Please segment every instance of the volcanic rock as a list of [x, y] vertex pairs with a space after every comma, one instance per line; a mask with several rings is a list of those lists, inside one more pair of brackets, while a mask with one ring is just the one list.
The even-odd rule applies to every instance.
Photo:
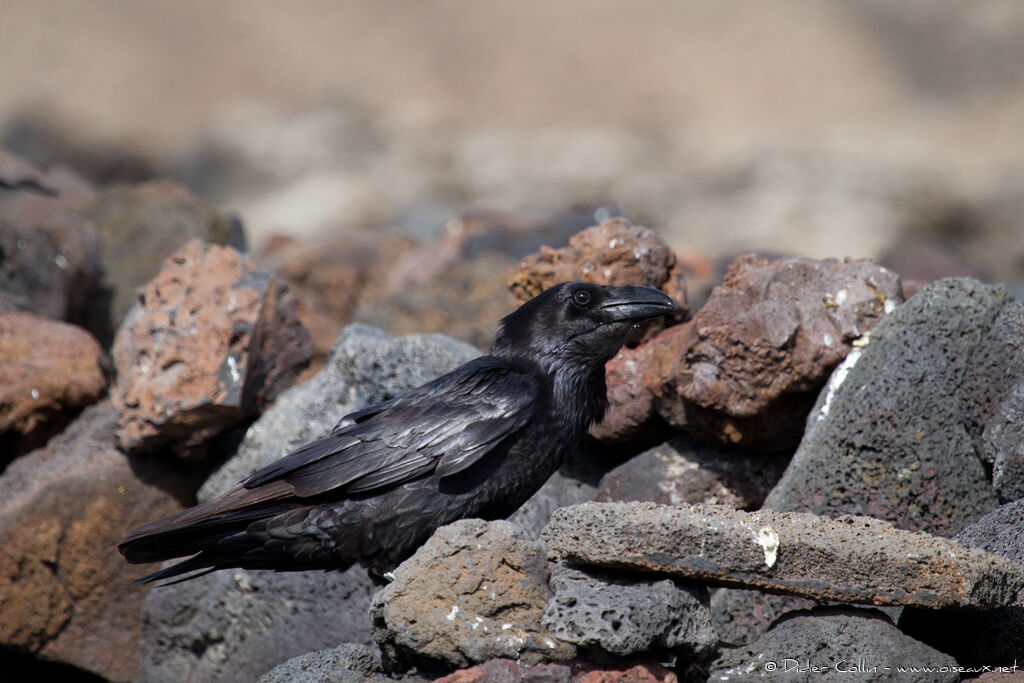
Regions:
[[873, 329], [868, 345], [854, 351], [834, 373], [807, 422], [807, 431], [785, 474], [767, 498], [765, 506], [775, 510], [812, 512], [825, 515], [862, 514], [892, 522], [896, 527], [950, 536], [997, 506], [997, 499], [971, 433], [978, 433], [972, 423], [984, 422], [965, 409], [989, 388], [968, 383], [979, 346], [1005, 304], [1004, 290], [972, 280], [955, 278], [932, 282]]
[[374, 626], [374, 637], [383, 650], [386, 667], [400, 669], [411, 664], [430, 669], [463, 667], [501, 657], [514, 658], [526, 664], [572, 659], [576, 648], [559, 640], [541, 624], [542, 613], [552, 595], [547, 582], [546, 559], [541, 548], [514, 525], [506, 521], [487, 522], [468, 519], [440, 528], [413, 556], [394, 571], [395, 580], [374, 597], [371, 610]]
[[766, 451], [782, 451], [797, 445], [808, 413], [830, 372], [847, 356], [855, 341], [867, 333], [903, 300], [898, 276], [868, 260], [848, 261], [790, 258], [768, 261], [749, 255], [735, 260], [721, 286], [715, 288], [686, 331], [671, 339], [673, 366], [662, 369], [664, 380], [656, 389], [656, 410], [670, 425], [726, 443]]
[[951, 607], [983, 609], [1011, 605], [1024, 597], [1024, 569], [1001, 557], [920, 532], [903, 531], [876, 519], [847, 516], [835, 520], [804, 513], [743, 512], [722, 506], [706, 505], [668, 507], [649, 503], [591, 503], [558, 509], [541, 537], [551, 558], [598, 567], [662, 572], [679, 577], [821, 599], [881, 605], [914, 605], [932, 608]]
[[297, 303], [285, 285], [268, 273], [254, 270], [251, 259], [231, 248], [207, 245], [196, 239], [168, 258], [158, 276], [139, 292], [137, 302], [114, 341], [113, 360], [119, 376], [112, 395], [119, 414], [118, 441], [124, 449], [135, 452], [171, 443], [184, 452], [262, 410], [290, 385], [312, 355], [312, 341], [297, 320]]
[[0, 313], [0, 444], [5, 455], [0, 455], [0, 469], [9, 458], [43, 444], [45, 440], [65, 427], [82, 408], [96, 402], [105, 394], [107, 386], [108, 362], [98, 344], [87, 332], [75, 326], [25, 313]]
[[144, 574], [144, 569], [127, 564], [113, 549], [125, 530], [157, 516], [181, 509], [177, 500], [189, 495], [190, 482], [156, 460], [122, 454], [115, 448], [115, 412], [108, 400], [86, 409], [70, 427], [47, 446], [17, 460], [0, 477], [0, 542], [5, 550], [0, 557], [0, 645], [89, 670], [112, 681], [132, 681], [138, 673], [140, 616], [144, 593], [129, 583]]

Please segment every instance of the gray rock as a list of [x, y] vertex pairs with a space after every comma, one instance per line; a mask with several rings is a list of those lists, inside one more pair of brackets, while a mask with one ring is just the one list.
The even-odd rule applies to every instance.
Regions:
[[761, 454], [702, 443], [688, 435], [679, 435], [664, 443], [634, 457], [606, 474], [602, 479], [595, 501], [650, 501], [664, 504], [703, 503], [723, 504], [740, 509], [752, 510], [760, 507], [769, 490], [777, 483], [789, 461], [789, 454], [773, 455]]
[[359, 683], [365, 681], [373, 683], [382, 683], [392, 680], [380, 673], [380, 662], [377, 653], [364, 645], [352, 643], [346, 643], [332, 649], [320, 650], [295, 657], [276, 667], [260, 678], [258, 683]]
[[[949, 610], [930, 610], [906, 609], [899, 623], [901, 629], [936, 648], [953, 655], [963, 666], [1011, 666], [1024, 658], [1024, 600], [1015, 605], [965, 613]], [[1002, 506], [961, 531], [954, 539], [966, 547], [979, 548], [1006, 558], [1019, 566], [1024, 567], [1024, 499]]]
[[[179, 584], [152, 589], [143, 608], [143, 681], [215, 681], [252, 680], [291, 657], [344, 642], [372, 643], [368, 610], [374, 587], [361, 566], [342, 572], [305, 572], [283, 573], [238, 570], [218, 572]], [[282, 394], [274, 405], [249, 430], [238, 453], [205, 483], [199, 495], [201, 501], [216, 497], [256, 469], [286, 454], [292, 449], [328, 432], [342, 415], [416, 386], [479, 354], [475, 349], [440, 335], [395, 338], [367, 326], [350, 325], [339, 338], [324, 369], [312, 379]]]
[[779, 617], [788, 612], [810, 609], [816, 605], [815, 601], [807, 598], [785, 595], [776, 595], [755, 590], [726, 588], [720, 588], [712, 592], [710, 600], [712, 623], [722, 642], [735, 646], [746, 644], [761, 636]]
[[953, 539], [966, 547], [979, 548], [1006, 558], [1024, 568], [1024, 498], [1004, 505], [991, 512], [958, 533]]
[[367, 609], [375, 587], [362, 568], [356, 567], [342, 573], [313, 571], [289, 573], [237, 570], [220, 571], [168, 587], [151, 589], [144, 602], [141, 643], [142, 661], [139, 682], [156, 683], [254, 680], [283, 661], [310, 651], [332, 647], [341, 642], [370, 643]]
[[1004, 306], [975, 351], [968, 376], [964, 383], [965, 396], [964, 403], [969, 428], [980, 456], [992, 469], [993, 485], [1002, 502], [1011, 501], [1024, 497], [1024, 304], [1011, 300]]
[[576, 568], [560, 564], [553, 569], [550, 581], [554, 594], [544, 611], [542, 624], [561, 639], [584, 647], [597, 646], [614, 655], [623, 656], [645, 651], [653, 647], [680, 650], [689, 656], [702, 656], [715, 646], [717, 636], [711, 624], [707, 590], [704, 586], [679, 584], [670, 579], [654, 579]]
[[[953, 682], [959, 680], [956, 660], [900, 632], [883, 613], [873, 610], [829, 607], [788, 614], [761, 637], [746, 646], [725, 650], [711, 666], [708, 680], [722, 681], [763, 679], [801, 682], [826, 680], [845, 681], [920, 681]], [[899, 667], [929, 667], [933, 671], [900, 671]]]
[[991, 608], [1011, 605], [1024, 598], [1024, 569], [994, 554], [961, 546], [949, 540], [919, 532], [908, 532], [871, 518], [846, 516], [835, 520], [804, 513], [778, 513], [765, 510], [748, 513], [717, 505], [671, 506], [635, 503], [591, 503], [558, 509], [541, 537], [550, 557], [584, 565], [660, 572], [680, 577], [821, 599], [881, 605], [913, 605], [927, 607]]
[[831, 516], [858, 514], [886, 520], [901, 528], [950, 536], [997, 506], [997, 500], [966, 423], [961, 397], [974, 388], [965, 386], [973, 354], [1004, 304], [1004, 290], [964, 278], [951, 278], [929, 284], [876, 326], [865, 349], [855, 350], [833, 374], [808, 420], [805, 436], [784, 476], [765, 501], [765, 508], [783, 511], [802, 511]]
[[530, 540], [521, 529], [507, 521], [488, 522], [468, 518], [440, 528], [415, 554], [394, 571], [394, 581], [374, 597], [371, 609], [375, 640], [380, 644], [388, 670], [401, 670], [413, 665], [436, 671], [469, 666], [497, 658], [512, 658], [525, 664], [572, 659], [576, 649], [571, 645], [558, 640], [541, 623], [542, 613], [552, 594], [547, 583], [546, 558], [538, 544]]

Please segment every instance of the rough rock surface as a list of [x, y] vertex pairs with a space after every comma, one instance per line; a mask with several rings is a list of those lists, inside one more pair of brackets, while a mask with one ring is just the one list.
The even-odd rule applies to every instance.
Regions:
[[686, 334], [675, 338], [678, 346], [674, 361], [657, 393], [656, 410], [671, 425], [719, 440], [761, 450], [780, 451], [795, 446], [802, 433], [807, 412], [832, 369], [842, 361], [856, 340], [868, 332], [903, 300], [898, 276], [868, 260], [845, 261], [790, 258], [768, 261], [749, 255], [735, 259], [722, 285], [714, 289], [705, 305], [697, 312]]
[[[288, 658], [345, 641], [372, 643], [368, 607], [375, 588], [360, 566], [343, 573], [224, 571], [151, 591], [144, 606], [143, 668], [147, 681], [236, 681], [241, 667], [251, 680]], [[312, 379], [285, 392], [250, 428], [236, 456], [223, 465], [200, 489], [199, 499], [205, 501], [219, 495], [258, 468], [285, 455], [289, 451], [328, 432], [341, 416], [414, 387], [478, 355], [475, 349], [440, 335], [415, 335], [397, 338], [363, 325], [350, 325], [339, 337], [323, 370]]]
[[599, 442], [626, 452], [634, 453], [663, 441], [669, 434], [674, 433], [655, 412], [653, 387], [663, 382], [663, 377], [653, 371], [652, 358], [690, 323], [683, 323], [664, 331], [634, 348], [625, 347], [606, 364], [606, 382], [609, 407], [602, 421], [590, 428], [590, 435]]
[[101, 239], [101, 259], [106, 285], [112, 292], [111, 319], [116, 328], [135, 301], [135, 288], [148, 282], [158, 273], [164, 260], [192, 238], [215, 244], [245, 249], [245, 238], [239, 225], [212, 206], [198, 199], [183, 187], [165, 180], [135, 185], [116, 186], [103, 192], [78, 214], [95, 225]]
[[1024, 497], [1024, 303], [1008, 300], [980, 340], [971, 360], [971, 364], [964, 382], [964, 406], [968, 430], [974, 440], [975, 448], [984, 462], [992, 468], [992, 483], [1001, 501], [1012, 501]]
[[570, 562], [601, 567], [665, 572], [676, 576], [815, 598], [881, 605], [913, 605], [934, 608], [945, 607], [986, 608], [1006, 606], [1024, 598], [1024, 569], [998, 556], [975, 549], [967, 549], [947, 539], [897, 529], [884, 522], [866, 517], [825, 518], [804, 513], [743, 512], [722, 506], [702, 505], [670, 507], [647, 503], [591, 503], [558, 509], [541, 537], [550, 556]]
[[140, 615], [144, 592], [128, 583], [144, 573], [144, 569], [127, 564], [113, 549], [126, 528], [181, 508], [173, 495], [186, 496], [186, 483], [162, 463], [141, 457], [126, 456], [115, 448], [115, 413], [108, 400], [86, 409], [67, 429], [47, 446], [17, 460], [0, 477], [0, 612], [0, 645], [33, 654], [40, 658], [68, 663], [114, 681], [132, 681], [138, 672]]
[[[919, 681], [954, 682], [959, 680], [956, 660], [900, 632], [882, 612], [852, 608], [818, 608], [810, 611], [789, 614], [761, 637], [745, 646], [725, 651], [710, 667], [709, 680], [721, 681], [766, 679], [804, 682], [825, 680], [840, 681]], [[930, 667], [934, 671], [900, 671], [898, 667]]]
[[969, 279], [947, 279], [931, 283], [873, 329], [868, 345], [852, 354], [833, 375], [826, 390], [822, 392], [808, 421], [806, 434], [787, 471], [764, 504], [773, 510], [804, 511], [827, 515], [860, 514], [886, 520], [899, 527], [951, 536], [998, 505], [984, 466], [976, 451], [962, 398], [978, 388], [965, 385], [975, 350], [1004, 304], [1004, 291]]
[[268, 273], [255, 270], [251, 259], [230, 247], [207, 245], [195, 239], [169, 257], [158, 275], [138, 292], [138, 300], [116, 337], [112, 353], [118, 376], [112, 395], [119, 412], [118, 442], [128, 451], [145, 451], [168, 443], [182, 449], [191, 448], [262, 410], [289, 386], [312, 356], [312, 341], [297, 319], [297, 303], [284, 284]]
[[699, 657], [710, 651], [716, 643], [717, 635], [712, 627], [707, 588], [698, 584], [681, 585], [670, 579], [655, 579], [639, 576], [627, 576], [557, 564], [551, 573], [550, 584], [554, 594], [544, 611], [542, 624], [562, 640], [584, 647], [596, 646], [614, 655], [625, 656], [656, 648], [669, 649], [689, 657]]
[[291, 659], [279, 665], [261, 677], [257, 683], [359, 683], [365, 681], [372, 683], [383, 683], [392, 680], [381, 674], [379, 656], [365, 645], [350, 643], [346, 643], [334, 648], [307, 653]]
[[754, 510], [759, 508], [770, 490], [781, 476], [789, 460], [788, 454], [776, 455], [754, 454], [742, 450], [711, 446], [686, 435], [679, 435], [634, 457], [604, 475], [594, 500], [601, 502], [630, 501], [648, 501], [670, 505], [701, 503], [723, 504], [737, 509]]
[[631, 663], [598, 665], [593, 663], [575, 663], [571, 665], [550, 663], [526, 666], [509, 659], [495, 659], [480, 665], [460, 670], [446, 676], [436, 679], [435, 683], [677, 683], [677, 676], [660, 665], [651, 663]]
[[618, 285], [634, 284], [662, 288], [685, 310], [685, 283], [676, 268], [676, 256], [664, 239], [646, 227], [633, 225], [625, 218], [615, 217], [580, 232], [570, 238], [568, 246], [560, 249], [542, 247], [540, 253], [527, 256], [522, 262], [520, 271], [512, 280], [510, 287], [520, 305], [556, 283], [570, 281], [587, 281], [599, 284]]
[[394, 571], [395, 580], [374, 597], [371, 609], [375, 639], [381, 647], [387, 667], [400, 669], [413, 663], [428, 670], [463, 667], [501, 657], [513, 658], [526, 664], [572, 659], [576, 648], [558, 640], [541, 625], [541, 616], [551, 594], [547, 581], [546, 559], [542, 549], [511, 522], [468, 519], [441, 528], [409, 559]]
[[572, 668], [568, 664], [544, 663], [526, 666], [511, 659], [500, 658], [467, 668], [458, 670], [448, 675], [436, 679], [434, 683], [519, 683], [526, 681], [541, 683], [573, 683]]
[[231, 570], [216, 572], [165, 588], [150, 589], [142, 609], [141, 660], [140, 679], [149, 683], [224, 682], [254, 680], [284, 661], [311, 651], [334, 647], [340, 642], [370, 642], [366, 608], [375, 587], [360, 567], [344, 572], [290, 572]]
[[87, 332], [75, 326], [25, 313], [0, 313], [0, 452], [0, 469], [10, 457], [39, 445], [62, 428], [84, 407], [98, 401], [107, 389], [107, 362], [100, 346]]
[[810, 609], [816, 605], [815, 600], [789, 595], [776, 595], [754, 590], [720, 588], [713, 591], [710, 598], [710, 606], [712, 617], [712, 624], [719, 636], [722, 643], [735, 646], [747, 644], [760, 636], [781, 616], [787, 612]]
[[[944, 610], [940, 611], [909, 609], [905, 610], [899, 623], [903, 630], [929, 644], [956, 657], [959, 663], [966, 666], [1011, 666], [1022, 661], [1024, 654], [1024, 600], [1020, 600], [1014, 605], [988, 610], [965, 613]], [[1018, 566], [1024, 568], [1024, 499], [1002, 506], [960, 531], [954, 539], [965, 547], [978, 548], [1001, 556]]]
[[[676, 300], [681, 309], [669, 322], [680, 322], [687, 314], [687, 305], [685, 280], [677, 263], [676, 255], [661, 236], [645, 227], [632, 225], [627, 219], [618, 217], [608, 219], [571, 237], [568, 246], [560, 249], [542, 247], [539, 253], [528, 256], [521, 261], [520, 270], [512, 279], [509, 286], [517, 302], [523, 303], [554, 284], [569, 281], [584, 281], [608, 285], [645, 285], [661, 289]], [[666, 321], [659, 319], [643, 326], [649, 337], [661, 329]]]

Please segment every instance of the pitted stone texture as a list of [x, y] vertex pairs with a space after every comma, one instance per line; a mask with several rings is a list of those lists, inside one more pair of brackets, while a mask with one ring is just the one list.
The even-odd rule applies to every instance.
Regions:
[[[725, 650], [711, 666], [708, 680], [718, 681], [783, 680], [803, 683], [814, 681], [909, 681], [952, 683], [959, 680], [956, 660], [900, 632], [881, 611], [852, 608], [817, 608], [807, 612], [799, 612], [784, 616], [772, 629], [746, 646]], [[922, 667], [932, 671], [900, 671], [899, 667]]]
[[670, 505], [702, 503], [721, 504], [740, 509], [754, 510], [759, 508], [767, 494], [781, 476], [789, 460], [788, 454], [770, 455], [708, 445], [688, 435], [679, 435], [634, 457], [604, 475], [594, 500], [600, 502], [648, 501]]
[[610, 663], [575, 662], [571, 665], [552, 663], [526, 666], [509, 659], [495, 659], [480, 665], [457, 671], [435, 680], [435, 683], [678, 683], [678, 678], [674, 673], [655, 663]]
[[808, 409], [828, 376], [852, 348], [853, 342], [871, 330], [885, 315], [903, 301], [899, 276], [868, 260], [851, 260], [791, 258], [769, 261], [748, 254], [733, 262], [722, 285], [714, 289], [705, 305], [697, 312], [685, 336], [678, 338], [675, 360], [657, 391], [656, 410], [670, 425], [719, 440], [762, 450], [783, 450], [798, 443]]
[[86, 409], [62, 434], [52, 439], [48, 445], [16, 460], [0, 478], [0, 645], [93, 672], [110, 681], [131, 681], [138, 674], [140, 610], [144, 593], [129, 583], [146, 572], [126, 563], [113, 549], [125, 530], [159, 515], [175, 512], [181, 507], [168, 491], [184, 498], [187, 484], [164, 462], [122, 454], [114, 444], [115, 413], [108, 400]]
[[112, 351], [118, 378], [111, 396], [119, 412], [118, 437], [121, 446], [130, 452], [148, 450], [167, 443], [185, 451], [262, 410], [289, 386], [313, 354], [311, 338], [297, 320], [297, 302], [284, 285], [268, 273], [255, 270], [251, 259], [230, 247], [207, 245], [196, 239], [168, 258], [158, 276], [138, 292], [138, 301], [118, 333]]
[[[1012, 666], [1020, 662], [1024, 649], [1024, 600], [1019, 600], [1016, 605], [967, 613], [911, 609], [905, 610], [899, 623], [901, 629], [929, 644], [956, 657], [957, 661], [963, 666]], [[978, 548], [1003, 557], [1018, 566], [1024, 568], [1024, 499], [1002, 506], [960, 531], [954, 539], [965, 547]]]
[[559, 638], [582, 647], [597, 646], [613, 655], [624, 656], [646, 651], [654, 647], [670, 649], [688, 657], [703, 656], [715, 646], [717, 635], [712, 627], [707, 588], [700, 585], [680, 585], [669, 579], [655, 579], [556, 565], [551, 574], [550, 584], [554, 594], [544, 611], [542, 623]]
[[730, 586], [751, 588], [814, 598], [880, 605], [913, 605], [927, 607], [990, 608], [1011, 605], [1024, 597], [1024, 569], [1001, 557], [919, 532], [901, 531], [882, 521], [864, 517], [826, 518], [803, 513], [742, 512], [721, 506], [704, 505], [669, 507], [648, 503], [590, 503], [557, 510], [541, 536], [550, 557], [584, 565], [653, 571]]
[[1001, 501], [1005, 502], [1024, 498], [1024, 303], [1008, 301], [980, 340], [963, 385], [964, 404], [968, 431], [972, 435], [978, 455], [992, 468], [993, 485]]
[[[632, 225], [626, 218], [610, 218], [571, 237], [568, 246], [560, 249], [542, 247], [539, 254], [528, 255], [521, 263], [520, 270], [510, 282], [510, 289], [520, 305], [554, 284], [570, 281], [585, 281], [605, 285], [645, 285], [661, 289], [675, 299], [681, 310], [672, 317], [676, 321], [683, 320], [687, 308], [685, 282], [675, 254], [662, 237], [648, 228]], [[660, 319], [658, 325], [646, 327], [656, 332], [661, 326]]]
[[746, 644], [761, 636], [780, 617], [787, 612], [810, 609], [816, 605], [815, 600], [789, 595], [777, 595], [754, 590], [727, 588], [718, 588], [711, 593], [710, 606], [712, 617], [712, 624], [723, 643], [735, 646]]
[[139, 680], [149, 683], [229, 683], [255, 680], [274, 667], [304, 653], [335, 646], [341, 642], [371, 643], [366, 609], [375, 588], [364, 569], [356, 567], [344, 572], [301, 571], [297, 572], [250, 571], [237, 569], [215, 572], [174, 585], [150, 588], [142, 608], [141, 665]]
[[383, 650], [386, 666], [395, 670], [413, 664], [429, 669], [452, 669], [507, 656], [527, 664], [572, 659], [576, 648], [559, 640], [541, 625], [542, 612], [551, 596], [547, 581], [546, 560], [542, 549], [511, 522], [469, 519], [442, 527], [409, 559], [394, 571], [395, 580], [375, 596], [371, 607], [375, 639]]
[[852, 353], [833, 375], [808, 419], [805, 436], [785, 474], [766, 500], [765, 507], [778, 510], [811, 512], [824, 515], [863, 514], [888, 521], [899, 527], [949, 536], [996, 507], [997, 501], [983, 463], [976, 451], [964, 398], [986, 390], [968, 385], [975, 353], [1005, 303], [1005, 290], [968, 279], [953, 278], [931, 283], [874, 328], [867, 346]]
[[84, 407], [98, 401], [107, 389], [107, 361], [100, 346], [87, 332], [75, 326], [25, 313], [0, 313], [0, 446], [6, 452], [0, 455], [0, 469], [6, 464], [7, 456], [26, 451], [26, 446], [37, 446], [62, 428]]
[[386, 683], [392, 680], [380, 673], [379, 655], [364, 645], [352, 643], [346, 643], [337, 647], [308, 653], [295, 657], [276, 667], [262, 676], [257, 683]]

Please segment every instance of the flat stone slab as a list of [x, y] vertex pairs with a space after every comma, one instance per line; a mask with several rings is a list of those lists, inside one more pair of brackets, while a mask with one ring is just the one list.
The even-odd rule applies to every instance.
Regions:
[[985, 609], [1024, 603], [1024, 569], [1001, 557], [920, 532], [903, 531], [874, 518], [849, 516], [833, 519], [805, 513], [743, 512], [719, 505], [665, 506], [649, 503], [590, 503], [557, 509], [542, 534], [542, 542], [551, 558], [610, 568], [660, 572], [721, 585], [862, 604]]

